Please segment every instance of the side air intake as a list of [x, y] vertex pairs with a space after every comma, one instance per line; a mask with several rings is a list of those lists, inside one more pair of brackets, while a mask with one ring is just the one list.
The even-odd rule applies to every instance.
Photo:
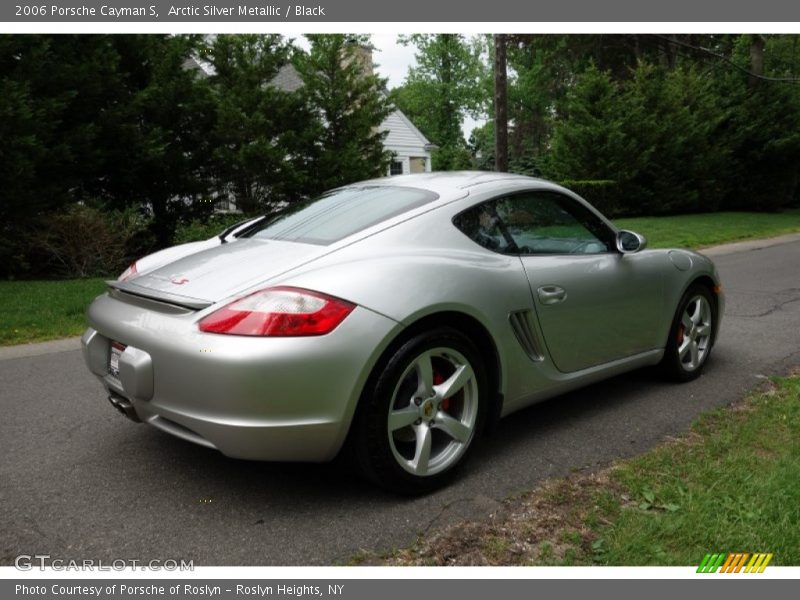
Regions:
[[532, 361], [539, 362], [544, 361], [544, 354], [542, 350], [542, 345], [531, 320], [534, 318], [531, 310], [521, 310], [509, 314], [509, 321], [513, 331], [519, 343], [525, 352]]

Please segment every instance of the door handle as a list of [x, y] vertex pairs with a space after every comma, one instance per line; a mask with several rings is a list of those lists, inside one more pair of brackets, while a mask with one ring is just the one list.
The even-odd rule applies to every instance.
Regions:
[[544, 305], [552, 305], [564, 301], [567, 296], [566, 290], [558, 286], [550, 285], [539, 287], [537, 291], [540, 302]]

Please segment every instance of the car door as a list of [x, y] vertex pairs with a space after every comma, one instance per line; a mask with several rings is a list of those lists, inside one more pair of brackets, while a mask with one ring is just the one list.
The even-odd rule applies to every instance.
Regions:
[[498, 198], [481, 205], [477, 220], [483, 225], [484, 245], [505, 253], [518, 254], [522, 262], [530, 285], [533, 304], [548, 351], [556, 367], [563, 372], [573, 372], [633, 355], [659, 346], [654, 326], [661, 313], [661, 281], [656, 253], [623, 254], [617, 251], [614, 231], [590, 209], [573, 198], [555, 191], [531, 190]]

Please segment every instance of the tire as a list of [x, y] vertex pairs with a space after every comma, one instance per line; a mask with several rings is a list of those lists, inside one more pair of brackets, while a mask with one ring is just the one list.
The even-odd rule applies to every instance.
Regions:
[[672, 322], [664, 356], [661, 364], [663, 372], [671, 379], [681, 382], [691, 381], [699, 377], [709, 357], [712, 348], [717, 320], [715, 301], [710, 290], [706, 287], [699, 284], [693, 284], [683, 295]]
[[354, 421], [353, 442], [354, 459], [363, 475], [384, 489], [403, 495], [420, 495], [445, 485], [470, 454], [484, 425], [488, 407], [487, 377], [480, 353], [472, 342], [457, 330], [442, 327], [428, 332], [419, 333], [403, 343], [378, 367], [369, 380]]

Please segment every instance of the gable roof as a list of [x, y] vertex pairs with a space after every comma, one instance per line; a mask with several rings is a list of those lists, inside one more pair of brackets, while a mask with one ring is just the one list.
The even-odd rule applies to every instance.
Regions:
[[296, 91], [304, 86], [304, 83], [299, 73], [291, 62], [288, 62], [279, 69], [277, 73], [270, 82], [271, 85], [280, 90], [287, 92], [292, 92]]
[[[410, 133], [416, 139], [417, 143], [427, 147], [424, 149], [429, 150], [437, 147], [436, 145], [431, 143], [427, 138], [413, 123], [399, 108], [395, 108], [392, 114], [386, 119], [382, 125], [387, 123], [390, 117], [394, 116], [400, 120], [402, 124]], [[391, 129], [386, 141], [393, 135]]]

